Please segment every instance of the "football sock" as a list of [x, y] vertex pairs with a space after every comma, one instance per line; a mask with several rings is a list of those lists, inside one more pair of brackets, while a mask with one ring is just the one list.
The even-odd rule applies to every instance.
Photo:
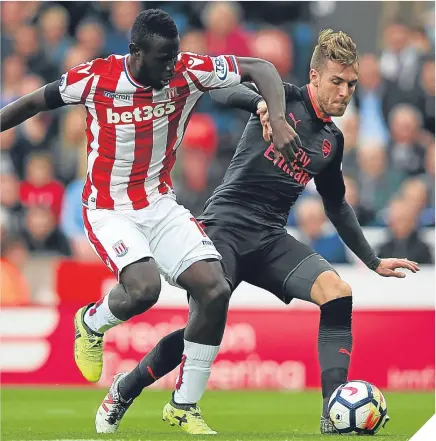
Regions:
[[352, 297], [348, 296], [335, 299], [321, 305], [320, 324], [318, 338], [318, 354], [321, 371], [321, 378], [323, 402], [323, 417], [328, 415], [327, 407], [330, 396], [338, 386], [346, 382], [347, 378], [352, 348], [352, 332], [351, 328], [352, 318]]
[[87, 310], [84, 316], [84, 321], [89, 328], [96, 333], [102, 334], [113, 327], [114, 327], [124, 322], [123, 321], [114, 316], [109, 307], [109, 295], [119, 286], [123, 286], [118, 284], [101, 300]]
[[180, 370], [176, 385], [176, 389], [173, 395], [173, 400], [175, 404], [196, 404], [201, 398], [205, 391], [211, 371], [211, 366], [215, 359], [219, 351], [220, 346], [205, 345], [184, 340], [184, 347]]
[[159, 378], [164, 376], [180, 364], [184, 347], [184, 338], [183, 340], [184, 329], [179, 329], [161, 339], [157, 344], [140, 362], [135, 369], [122, 379], [119, 383], [118, 389], [121, 396], [125, 401], [136, 398], [142, 391], [146, 387], [154, 383]]

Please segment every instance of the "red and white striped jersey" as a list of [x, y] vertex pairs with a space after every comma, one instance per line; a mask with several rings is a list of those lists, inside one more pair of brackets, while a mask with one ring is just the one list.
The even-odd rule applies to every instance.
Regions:
[[68, 104], [84, 104], [87, 111], [87, 149], [88, 163], [86, 179], [82, 196], [83, 202], [89, 209], [140, 209], [146, 207], [154, 198], [169, 191], [172, 187], [170, 173], [176, 158], [176, 151], [182, 140], [195, 104], [204, 92], [212, 89], [232, 86], [240, 83], [241, 77], [237, 59], [233, 56], [209, 57], [184, 52], [179, 54], [174, 76], [165, 88], [158, 90], [143, 86], [135, 80], [129, 71], [127, 60], [129, 56], [112, 55], [105, 59], [96, 59], [73, 68], [61, 77], [59, 88], [63, 101]]

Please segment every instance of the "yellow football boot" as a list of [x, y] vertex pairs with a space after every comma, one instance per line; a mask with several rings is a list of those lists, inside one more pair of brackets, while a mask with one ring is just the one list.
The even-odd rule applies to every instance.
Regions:
[[197, 406], [193, 406], [187, 409], [182, 409], [175, 407], [171, 401], [166, 404], [163, 410], [162, 420], [169, 422], [170, 426], [177, 426], [186, 433], [194, 435], [214, 435], [218, 432], [211, 430], [201, 415], [201, 409]]
[[84, 322], [84, 315], [91, 304], [78, 310], [74, 317], [75, 335], [74, 354], [76, 363], [83, 376], [90, 382], [96, 382], [101, 378], [103, 363], [103, 337], [93, 332]]

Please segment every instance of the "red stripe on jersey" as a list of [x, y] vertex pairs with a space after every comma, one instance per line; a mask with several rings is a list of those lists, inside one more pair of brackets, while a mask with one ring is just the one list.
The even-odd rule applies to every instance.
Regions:
[[168, 192], [168, 187], [172, 188], [172, 182], [170, 177], [170, 173], [176, 158], [176, 152], [174, 151], [174, 147], [177, 141], [177, 133], [180, 121], [189, 93], [189, 86], [186, 78], [181, 74], [172, 84], [170, 81], [170, 87], [177, 87], [179, 94], [184, 97], [179, 99], [175, 102], [175, 110], [168, 118], [168, 130], [165, 157], [163, 161], [163, 166], [159, 176], [160, 185], [158, 186], [159, 193], [164, 194]]
[[98, 191], [97, 196], [97, 208], [114, 209], [114, 202], [110, 194], [110, 190], [111, 176], [116, 154], [116, 128], [115, 124], [107, 124], [107, 108], [113, 108], [113, 98], [104, 95], [104, 91], [115, 93], [118, 82], [122, 72], [123, 71], [119, 70], [111, 76], [101, 76], [97, 85], [94, 100], [97, 117], [100, 127], [98, 142], [98, 155], [94, 163], [91, 175], [92, 182]]
[[85, 206], [82, 209], [82, 214], [85, 228], [88, 234], [89, 239], [96, 251], [99, 257], [102, 261], [115, 275], [118, 280], [119, 274], [119, 269], [109, 256], [105, 249], [93, 231], [91, 224], [88, 217], [88, 210]]
[[[91, 130], [91, 124], [93, 119], [87, 107], [86, 110], [87, 114], [86, 123], [87, 127], [86, 131], [87, 141], [87, 158], [92, 150], [90, 146], [94, 140], [94, 136]], [[82, 193], [82, 201], [87, 203], [89, 198], [92, 191], [91, 185], [91, 181], [89, 176], [87, 173], [85, 184]]]
[[85, 87], [81, 96], [81, 103], [84, 104], [90, 92], [93, 80], [94, 79], [92, 75], [87, 82], [86, 86]]
[[[135, 138], [134, 159], [129, 179], [127, 190], [127, 194], [132, 202], [132, 206], [134, 210], [142, 209], [149, 205], [144, 184], [147, 177], [153, 149], [153, 126], [152, 119], [145, 125], [137, 125], [135, 128]], [[136, 93], [133, 96], [133, 108], [139, 107], [138, 93], [141, 94], [141, 102], [146, 97], [152, 105], [153, 91], [141, 92], [143, 89], [138, 88]]]
[[229, 68], [229, 72], [234, 72], [238, 74], [239, 74], [240, 70], [239, 67], [238, 62], [235, 56], [224, 56], [228, 64]]
[[212, 90], [216, 88], [214, 87], [206, 87], [201, 84], [199, 80], [194, 73], [188, 70], [186, 71], [196, 87], [196, 88], [202, 92], [207, 92], [210, 90]]

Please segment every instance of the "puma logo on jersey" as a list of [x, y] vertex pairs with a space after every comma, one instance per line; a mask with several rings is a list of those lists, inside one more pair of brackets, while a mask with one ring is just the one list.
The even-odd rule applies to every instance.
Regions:
[[150, 120], [153, 118], [157, 119], [170, 114], [175, 111], [175, 102], [169, 102], [165, 104], [163, 103], [135, 108], [132, 112], [128, 111], [121, 112], [117, 112], [110, 108], [107, 109], [107, 123], [110, 124], [129, 123], [145, 121]]
[[296, 119], [293, 113], [292, 112], [290, 113], [289, 114], [290, 117], [294, 123], [295, 130], [297, 128], [297, 124], [302, 121], [300, 120], [296, 120]]

